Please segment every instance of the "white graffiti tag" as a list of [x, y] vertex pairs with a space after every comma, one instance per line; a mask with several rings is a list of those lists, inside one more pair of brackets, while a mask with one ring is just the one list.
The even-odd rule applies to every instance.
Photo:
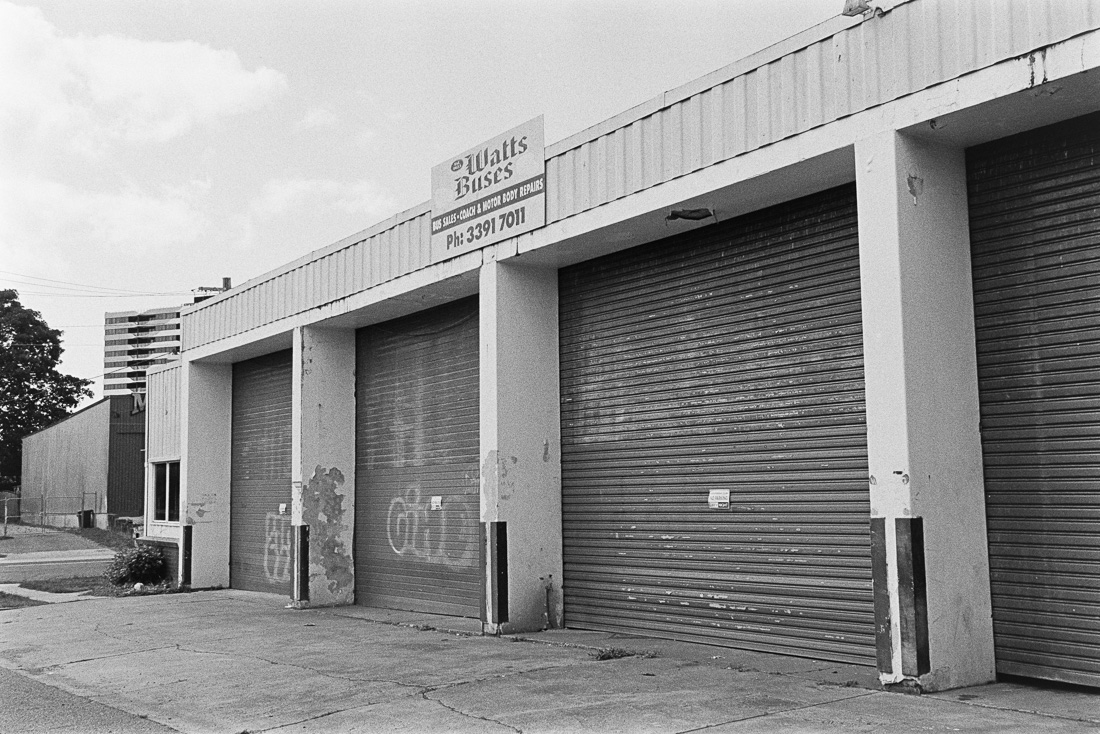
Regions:
[[[429, 510], [430, 502], [422, 501], [420, 488], [413, 485], [391, 499], [387, 520], [387, 537], [393, 551], [398, 555], [414, 557], [425, 562], [460, 567], [477, 565], [477, 550], [475, 542], [467, 542], [460, 552], [447, 551], [444, 541], [448, 538], [448, 515], [446, 502], [436, 510]], [[464, 539], [457, 536], [451, 539], [452, 543]], [[430, 519], [435, 521], [429, 522], [429, 512], [437, 516]]]
[[[392, 549], [399, 555], [425, 555], [422, 546], [428, 540], [425, 536], [423, 544], [419, 536], [424, 518], [425, 511], [420, 500], [420, 491], [418, 487], [409, 487], [402, 494], [393, 498], [390, 502], [387, 525], [387, 536]], [[426, 537], [431, 531], [425, 526], [423, 532]]]
[[275, 584], [285, 583], [291, 580], [292, 574], [291, 549], [292, 534], [288, 516], [275, 513], [266, 513], [266, 536], [264, 548], [264, 573], [269, 582]]

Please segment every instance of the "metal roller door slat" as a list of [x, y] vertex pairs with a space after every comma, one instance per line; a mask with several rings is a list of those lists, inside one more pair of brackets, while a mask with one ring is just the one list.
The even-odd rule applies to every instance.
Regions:
[[[406, 610], [477, 617], [481, 607], [480, 516], [479, 482], [480, 427], [477, 298], [472, 298], [359, 330], [357, 352], [357, 511], [355, 541], [357, 603]], [[440, 510], [431, 510], [431, 497], [442, 497]]]
[[[703, 230], [566, 268], [560, 272], [564, 585], [567, 625], [646, 634], [874, 665], [874, 619], [870, 589], [869, 504], [864, 417], [860, 293], [853, 189], [845, 187]], [[730, 489], [730, 512], [706, 508], [708, 488]]]
[[234, 588], [275, 593], [290, 596], [294, 553], [289, 514], [279, 514], [280, 504], [290, 505], [291, 498], [292, 355], [289, 350], [233, 364], [231, 454], [230, 585]]
[[1100, 212], [1100, 116], [1094, 115], [968, 150], [972, 255], [994, 627], [998, 672], [1100, 686], [1100, 428]]

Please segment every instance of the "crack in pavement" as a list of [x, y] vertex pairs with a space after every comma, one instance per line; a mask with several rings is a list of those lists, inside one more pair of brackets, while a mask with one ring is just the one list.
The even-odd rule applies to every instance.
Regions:
[[353, 683], [386, 683], [402, 687], [421, 689], [427, 688], [423, 685], [391, 679], [379, 678], [367, 678], [356, 676], [350, 676], [327, 672], [306, 665], [269, 659], [256, 655], [248, 655], [237, 653], [231, 654], [220, 651], [214, 651], [185, 647], [179, 643], [175, 643], [175, 649], [196, 654], [219, 656], [230, 659], [249, 659], [275, 666], [283, 666], [311, 672], [322, 677]]
[[444, 708], [452, 712], [465, 717], [480, 721], [496, 724], [502, 727], [509, 729], [517, 734], [523, 734], [522, 730], [518, 728], [498, 720], [469, 713], [461, 710], [444, 702], [440, 699], [430, 698], [427, 696], [430, 691], [426, 691], [420, 694], [423, 700], [438, 704]]

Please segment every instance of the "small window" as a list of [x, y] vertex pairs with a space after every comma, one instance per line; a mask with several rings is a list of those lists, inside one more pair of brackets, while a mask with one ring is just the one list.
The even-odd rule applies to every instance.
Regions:
[[180, 462], [154, 463], [155, 479], [155, 508], [154, 521], [163, 521], [178, 522], [180, 518]]

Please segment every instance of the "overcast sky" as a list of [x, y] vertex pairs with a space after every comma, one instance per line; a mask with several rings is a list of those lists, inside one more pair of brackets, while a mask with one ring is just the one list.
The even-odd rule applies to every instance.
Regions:
[[840, 13], [843, 0], [615, 0], [554, 1], [442, 0], [420, 2], [225, 0], [0, 2], [0, 288], [17, 288], [23, 302], [65, 332], [63, 371], [96, 380], [96, 398], [102, 391], [103, 313], [189, 303], [192, 288], [218, 285], [224, 275], [238, 284], [430, 198], [430, 167], [524, 121], [544, 113], [547, 145]]

